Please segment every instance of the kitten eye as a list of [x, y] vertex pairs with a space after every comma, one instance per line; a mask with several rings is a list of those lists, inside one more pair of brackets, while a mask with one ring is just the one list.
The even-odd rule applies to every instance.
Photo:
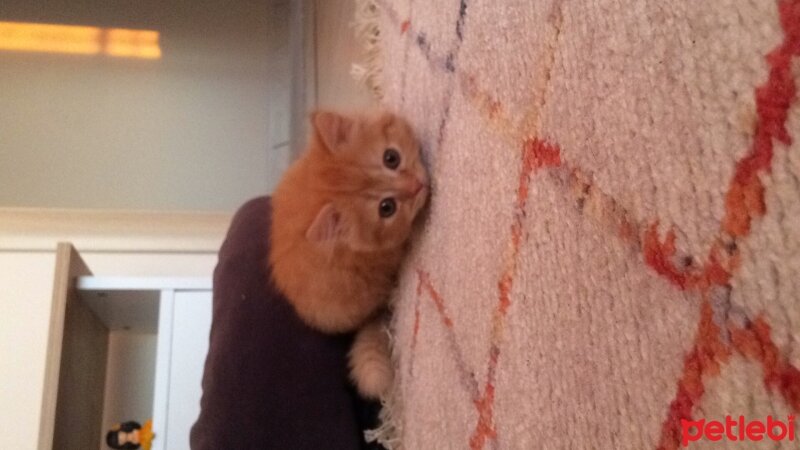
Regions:
[[383, 164], [388, 168], [394, 170], [399, 166], [401, 158], [399, 152], [393, 148], [389, 148], [384, 151], [383, 158]]
[[382, 200], [379, 205], [379, 213], [380, 217], [385, 218], [391, 217], [396, 211], [396, 203], [395, 199], [390, 197], [391, 198], [386, 198]]

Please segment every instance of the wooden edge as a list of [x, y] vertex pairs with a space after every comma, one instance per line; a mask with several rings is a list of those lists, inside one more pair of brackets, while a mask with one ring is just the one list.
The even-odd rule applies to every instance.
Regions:
[[40, 426], [38, 444], [38, 450], [52, 450], [54, 435], [59, 376], [67, 299], [74, 287], [74, 280], [77, 275], [92, 275], [74, 247], [69, 243], [60, 242], [57, 246], [56, 253], [56, 265], [48, 335], [43, 392], [40, 419]]
[[75, 210], [16, 208], [0, 208], [0, 251], [52, 251], [54, 242], [68, 241], [84, 252], [135, 252], [140, 253], [157, 252], [170, 253], [217, 252], [231, 220], [232, 214], [217, 213]]

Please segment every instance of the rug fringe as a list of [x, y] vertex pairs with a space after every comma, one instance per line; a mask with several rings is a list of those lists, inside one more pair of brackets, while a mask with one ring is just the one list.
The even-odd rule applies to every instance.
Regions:
[[356, 39], [360, 42], [365, 51], [364, 62], [352, 64], [350, 73], [356, 81], [366, 86], [378, 101], [383, 100], [383, 92], [381, 79], [382, 73], [382, 51], [380, 39], [380, 14], [378, 5], [376, 0], [355, 0], [355, 17], [352, 25], [355, 30]]
[[384, 446], [387, 450], [402, 450], [403, 446], [401, 440], [402, 423], [401, 419], [402, 413], [402, 404], [398, 377], [399, 373], [398, 369], [399, 365], [394, 355], [398, 354], [394, 350], [395, 340], [393, 335], [389, 326], [385, 326], [384, 330], [389, 336], [393, 359], [393, 366], [395, 370], [395, 379], [391, 391], [381, 401], [382, 407], [379, 415], [380, 425], [378, 428], [371, 430], [365, 430], [364, 435], [367, 442], [377, 442]]

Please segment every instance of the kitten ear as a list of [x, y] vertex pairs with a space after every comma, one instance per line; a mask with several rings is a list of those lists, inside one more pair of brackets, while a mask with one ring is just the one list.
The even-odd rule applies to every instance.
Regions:
[[311, 121], [317, 134], [323, 143], [330, 151], [335, 152], [341, 145], [349, 140], [352, 132], [355, 127], [355, 122], [350, 118], [333, 112], [323, 111], [317, 111], [311, 114]]
[[342, 223], [340, 214], [330, 202], [321, 208], [321, 209], [312, 223], [306, 231], [306, 238], [310, 241], [316, 243], [331, 243], [340, 237], [342, 229]]

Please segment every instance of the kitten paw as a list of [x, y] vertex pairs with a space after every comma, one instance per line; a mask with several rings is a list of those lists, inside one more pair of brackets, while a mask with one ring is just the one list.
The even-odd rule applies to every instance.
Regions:
[[392, 387], [394, 376], [388, 336], [379, 322], [372, 322], [363, 327], [357, 334], [350, 352], [350, 371], [351, 377], [357, 389], [362, 396], [372, 399], [378, 399], [386, 395]]
[[361, 373], [353, 372], [353, 376], [355, 379], [355, 383], [358, 391], [363, 397], [371, 399], [379, 399], [388, 394], [393, 382], [393, 375], [391, 367], [383, 364], [375, 364], [370, 367], [364, 369]]

